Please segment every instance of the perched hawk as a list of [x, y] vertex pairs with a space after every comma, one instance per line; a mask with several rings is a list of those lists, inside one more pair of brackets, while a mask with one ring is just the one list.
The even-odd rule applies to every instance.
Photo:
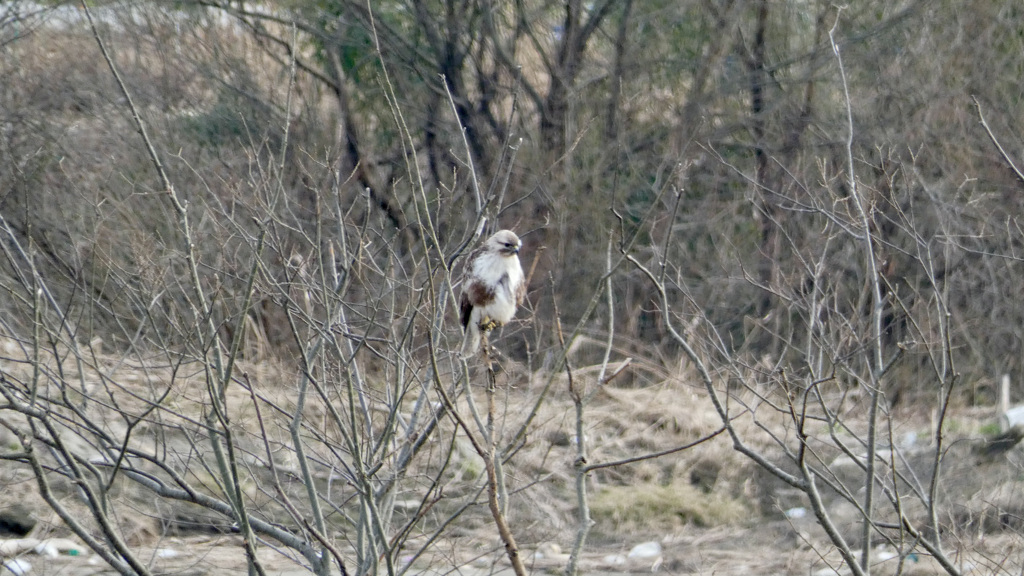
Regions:
[[526, 288], [524, 275], [517, 255], [522, 244], [516, 234], [509, 230], [502, 230], [491, 236], [470, 256], [462, 283], [460, 303], [460, 320], [465, 333], [460, 354], [465, 358], [474, 355], [481, 346], [481, 333], [485, 333], [510, 321], [525, 297]]

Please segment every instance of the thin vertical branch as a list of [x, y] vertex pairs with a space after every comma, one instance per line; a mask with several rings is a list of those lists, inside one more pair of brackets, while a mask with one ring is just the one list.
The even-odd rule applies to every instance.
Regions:
[[[571, 369], [567, 357], [566, 362], [570, 395], [573, 401], [575, 410], [575, 435], [577, 454], [573, 464], [575, 472], [575, 484], [577, 500], [577, 527], [574, 542], [565, 572], [566, 576], [575, 576], [579, 574], [579, 561], [593, 522], [590, 513], [587, 484], [589, 474], [584, 412], [586, 401], [589, 396], [575, 386]], [[615, 326], [614, 321], [614, 296], [611, 283], [613, 235], [610, 234], [606, 255], [606, 283], [604, 288], [608, 310], [607, 340], [595, 390], [603, 386], [606, 381], [607, 371], [614, 339]], [[566, 347], [556, 306], [555, 318], [557, 333], [561, 347]]]
[[881, 383], [880, 379], [885, 369], [882, 341], [882, 294], [866, 200], [859, 193], [856, 181], [852, 148], [854, 131], [851, 104], [844, 66], [839, 46], [835, 39], [835, 32], [842, 12], [841, 8], [837, 14], [835, 23], [829, 31], [829, 40], [838, 65], [846, 112], [847, 131], [844, 143], [844, 149], [847, 166], [847, 185], [854, 202], [860, 221], [864, 251], [865, 269], [872, 296], [870, 307], [872, 365], [869, 370], [868, 391], [869, 399], [865, 464], [865, 491], [863, 505], [864, 514], [862, 534], [861, 568], [866, 572], [870, 571], [871, 549], [871, 536], [874, 530], [873, 509], [876, 478], [876, 454], [879, 400]]
[[463, 142], [463, 147], [467, 154], [466, 165], [469, 172], [473, 190], [476, 210], [475, 214], [479, 217], [483, 215], [484, 205], [481, 189], [479, 184], [473, 159], [466, 132], [466, 127], [461, 125], [459, 114], [453, 97], [450, 90], [448, 81], [443, 75], [441, 79], [444, 87], [455, 118], [460, 128], [460, 132]]

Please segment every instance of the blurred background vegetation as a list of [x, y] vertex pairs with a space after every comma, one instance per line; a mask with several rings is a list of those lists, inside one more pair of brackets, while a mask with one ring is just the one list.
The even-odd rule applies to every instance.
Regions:
[[[824, 283], [851, 325], [866, 322], [864, 264], [851, 238], [837, 240], [822, 271], [809, 269], [830, 211], [847, 211], [846, 104], [828, 32], [833, 28], [849, 80], [856, 182], [868, 201], [887, 298], [884, 333], [890, 345], [914, 350], [906, 324], [917, 308], [947, 301], [954, 365], [970, 384], [962, 388], [965, 403], [992, 402], [992, 382], [1024, 368], [1022, 183], [979, 124], [978, 104], [1010, 157], [1024, 162], [1024, 145], [1017, 122], [1024, 117], [1024, 8], [1018, 2], [862, 1], [840, 12], [827, 0], [519, 0], [286, 0], [256, 3], [180, 0], [95, 4], [99, 29], [150, 129], [171, 180], [192, 211], [199, 259], [223, 325], [238, 306], [261, 215], [275, 214], [269, 257], [282, 270], [323, 222], [321, 202], [337, 202], [348, 219], [336, 227], [371, 224], [410, 266], [427, 251], [419, 206], [425, 204], [449, 251], [470, 236], [481, 209], [492, 228], [512, 227], [524, 237], [524, 267], [532, 271], [528, 309], [504, 340], [514, 356], [552, 346], [555, 309], [569, 326], [580, 316], [604, 273], [609, 234], [643, 232], [633, 253], [655, 268], [671, 258], [670, 284], [696, 306], [675, 312], [707, 316], [732, 354], [783, 367], [803, 346], [798, 325], [815, 283]], [[0, 5], [0, 213], [73, 320], [71, 329], [88, 341], [97, 336], [114, 346], [173, 343], [185, 272], [179, 226], [84, 17], [74, 4], [9, 1]], [[665, 331], [659, 300], [641, 275], [632, 271], [613, 278], [617, 347], [672, 366], [679, 353]], [[0, 313], [6, 332], [25, 334], [34, 323], [17, 280], [24, 263], [0, 261]], [[934, 387], [922, 355], [902, 355], [886, 398], [895, 404]], [[258, 354], [288, 355], [291, 337], [269, 304], [251, 312]], [[469, 159], [483, 189], [495, 199], [480, 208], [470, 184]], [[603, 340], [606, 310], [591, 319], [589, 335]], [[915, 337], [942, 332], [918, 325]]]

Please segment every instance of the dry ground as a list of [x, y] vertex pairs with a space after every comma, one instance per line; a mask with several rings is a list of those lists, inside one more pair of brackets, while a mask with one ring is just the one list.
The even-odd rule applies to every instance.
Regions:
[[[818, 574], [845, 573], [838, 555], [813, 520], [794, 511], [807, 503], [731, 449], [723, 435], [695, 447], [663, 457], [596, 471], [590, 478], [591, 506], [595, 521], [582, 566], [587, 573], [611, 574], [658, 571], [675, 574]], [[575, 531], [575, 495], [572, 489], [574, 412], [563, 382], [556, 381], [528, 442], [507, 467], [513, 492], [510, 520], [531, 569], [540, 574], [563, 571]], [[662, 372], [636, 365], [630, 384], [607, 388], [594, 395], [586, 413], [591, 463], [606, 462], [685, 445], [717, 429], [716, 417], [699, 389], [681, 379], [666, 378]], [[947, 543], [966, 573], [1015, 573], [1022, 568], [1021, 485], [1014, 455], [980, 467], [956, 448], [970, 443], [953, 441], [943, 489], [950, 532]], [[120, 518], [123, 536], [157, 573], [198, 575], [242, 572], [246, 563], [238, 535], [161, 530], [158, 519], [128, 515]], [[411, 574], [487, 574], [507, 571], [503, 551], [483, 505], [412, 565]], [[0, 464], [0, 510], [29, 512], [38, 522], [28, 537], [42, 539], [72, 536], [40, 498], [28, 469], [6, 460]], [[32, 574], [104, 574], [113, 572], [80, 543], [80, 555], [50, 555], [29, 551], [7, 557], [30, 563]], [[128, 365], [110, 373], [129, 389], [144, 392], [162, 372]], [[301, 564], [265, 545], [259, 552], [269, 574], [304, 574]], [[992, 411], [963, 409], [947, 424], [967, 440]], [[529, 406], [544, 381], [537, 377], [532, 385], [506, 389], [502, 402], [505, 407]], [[938, 565], [922, 553], [907, 557], [901, 570], [908, 574], [941, 574]], [[257, 380], [281, 381], [286, 370], [267, 361], [245, 367]], [[856, 514], [837, 499], [828, 503], [839, 524], [856, 534]], [[899, 567], [890, 547], [878, 544], [879, 573], [896, 573]], [[13, 347], [7, 345], [0, 372], [23, 373], [28, 365], [12, 363]], [[661, 553], [637, 557], [630, 552], [642, 543], [659, 542]], [[900, 426], [927, 435], [928, 420], [908, 417]], [[465, 470], [479, 465], [471, 450], [456, 455]], [[5, 452], [16, 451], [17, 439], [5, 431], [0, 443]], [[74, 491], [64, 486], [62, 500], [74, 501]], [[141, 496], [127, 490], [121, 494], [128, 501]], [[464, 482], [477, 486], [478, 477], [468, 474]], [[180, 407], [188, 402], [188, 394], [174, 400]], [[513, 429], [516, 411], [505, 412]], [[0, 417], [10, 423], [12, 415], [0, 411]], [[244, 396], [238, 396], [236, 408], [245, 405]], [[579, 370], [580, 381], [586, 381], [587, 370]]]

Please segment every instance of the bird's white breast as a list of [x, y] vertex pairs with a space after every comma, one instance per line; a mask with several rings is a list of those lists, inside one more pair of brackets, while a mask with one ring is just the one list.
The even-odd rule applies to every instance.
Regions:
[[495, 253], [484, 253], [474, 263], [474, 275], [487, 285], [496, 287], [494, 301], [482, 307], [479, 317], [489, 317], [503, 323], [509, 322], [515, 313], [516, 307], [515, 288], [525, 280], [517, 255], [505, 256]]

